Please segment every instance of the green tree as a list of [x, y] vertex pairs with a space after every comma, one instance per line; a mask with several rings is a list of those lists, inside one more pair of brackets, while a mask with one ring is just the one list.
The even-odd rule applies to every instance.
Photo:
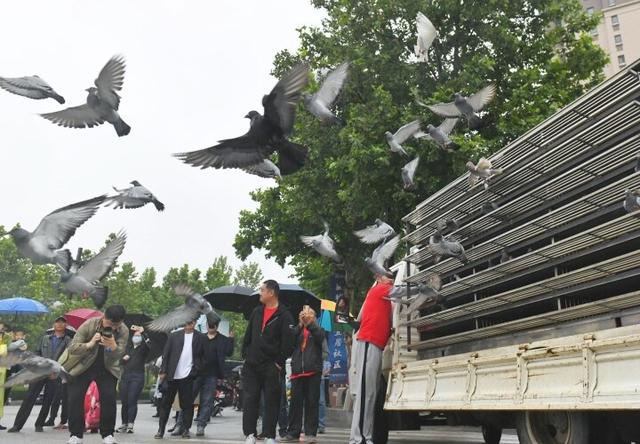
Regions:
[[[274, 74], [279, 76], [300, 59], [308, 61], [318, 70], [334, 67], [346, 60], [351, 61], [349, 78], [335, 109], [349, 123], [343, 128], [323, 125], [307, 112], [299, 110], [293, 138], [311, 148], [307, 166], [294, 175], [283, 178], [277, 186], [253, 192], [251, 197], [259, 205], [255, 211], [242, 211], [234, 245], [238, 256], [244, 260], [254, 249], [263, 249], [281, 265], [289, 260], [303, 284], [319, 294], [328, 294], [328, 285], [334, 266], [300, 243], [298, 235], [322, 232], [322, 218], [330, 223], [332, 236], [344, 261], [348, 290], [360, 299], [372, 281], [362, 262], [372, 249], [358, 243], [351, 232], [381, 218], [401, 230], [401, 218], [426, 197], [463, 172], [466, 161], [497, 150], [599, 82], [607, 57], [588, 34], [600, 18], [586, 14], [578, 0], [443, 0], [436, 2], [408, 0], [312, 0], [313, 6], [327, 10], [321, 27], [304, 27], [299, 30], [300, 47], [295, 55], [283, 50], [276, 56]], [[408, 159], [389, 153], [383, 135], [416, 118], [436, 124], [442, 121], [415, 102], [417, 98], [430, 103], [450, 101], [454, 92], [472, 93], [489, 83], [496, 83], [498, 94], [485, 116], [486, 125], [478, 132], [468, 132], [464, 123], [458, 125], [454, 138], [462, 147], [456, 154], [445, 153], [428, 141], [409, 141], [406, 147], [412, 156], [421, 155], [421, 161], [416, 177], [417, 191], [403, 191], [399, 170]], [[415, 18], [418, 11], [424, 12], [439, 30], [439, 37], [429, 52], [429, 63], [416, 63], [412, 52], [415, 41]], [[315, 75], [310, 88], [317, 88]]]
[[247, 263], [243, 263], [235, 272], [233, 280], [234, 284], [243, 286], [255, 289], [260, 285], [263, 279], [262, 273], [258, 264], [254, 262]]

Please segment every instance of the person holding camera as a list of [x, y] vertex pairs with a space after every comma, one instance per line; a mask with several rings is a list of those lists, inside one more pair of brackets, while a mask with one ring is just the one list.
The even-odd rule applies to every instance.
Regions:
[[132, 325], [130, 329], [132, 333], [124, 355], [121, 360], [122, 372], [120, 383], [121, 417], [122, 425], [117, 431], [121, 433], [133, 433], [134, 424], [137, 414], [138, 400], [144, 386], [145, 376], [145, 363], [150, 350], [148, 345], [149, 339], [144, 333], [144, 327], [140, 326]]
[[84, 411], [83, 407], [85, 394], [91, 382], [95, 381], [99, 389], [101, 406], [100, 429], [103, 444], [113, 444], [117, 441], [113, 438], [116, 418], [116, 385], [121, 373], [120, 360], [124, 356], [129, 335], [128, 329], [123, 322], [126, 313], [123, 305], [112, 305], [106, 309], [102, 317], [87, 320], [81, 325], [68, 348], [59, 361], [73, 378], [68, 387], [69, 405], [69, 426], [70, 438], [67, 444], [82, 444], [84, 428]]

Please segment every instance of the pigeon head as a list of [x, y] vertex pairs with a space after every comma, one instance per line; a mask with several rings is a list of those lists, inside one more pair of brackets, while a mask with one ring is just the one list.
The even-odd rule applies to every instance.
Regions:
[[29, 238], [30, 234], [27, 230], [24, 229], [19, 227], [16, 227], [7, 233], [12, 236], [16, 241], [25, 240]]
[[387, 131], [386, 130], [385, 135], [386, 139], [389, 141], [393, 139], [393, 134], [391, 132]]
[[308, 106], [313, 100], [313, 95], [309, 93], [303, 93], [302, 96], [303, 101], [306, 106]]
[[433, 125], [432, 124], [428, 124], [426, 128], [428, 132], [432, 132], [435, 131], [436, 127]]
[[437, 232], [431, 236], [430, 241], [432, 243], [439, 243], [443, 241], [443, 238], [441, 234]]
[[95, 87], [91, 87], [86, 89], [86, 91], [91, 95], [97, 95], [98, 93], [98, 89]]
[[257, 117], [261, 116], [257, 111], [253, 110], [251, 111], [249, 111], [244, 117], [252, 120]]
[[375, 220], [375, 224], [376, 226], [380, 226], [384, 223], [381, 219], [377, 218]]
[[137, 186], [141, 186], [140, 182], [136, 181], [138, 180], [134, 180], [129, 183], [132, 185]]

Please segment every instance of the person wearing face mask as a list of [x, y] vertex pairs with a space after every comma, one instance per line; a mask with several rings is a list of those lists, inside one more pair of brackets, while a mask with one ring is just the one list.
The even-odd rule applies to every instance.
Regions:
[[144, 327], [134, 325], [131, 328], [131, 340], [127, 345], [124, 356], [121, 359], [122, 373], [120, 383], [121, 417], [122, 425], [117, 431], [121, 433], [133, 433], [134, 424], [137, 414], [137, 403], [145, 383], [145, 363], [150, 349], [148, 345], [149, 339], [144, 333]]

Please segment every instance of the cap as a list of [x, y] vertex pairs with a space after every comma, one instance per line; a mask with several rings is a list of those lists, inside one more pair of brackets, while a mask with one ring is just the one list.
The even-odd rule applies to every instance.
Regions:
[[54, 322], [58, 322], [61, 321], [67, 323], [67, 321], [65, 317], [64, 316], [61, 316], [57, 317], [54, 321]]

